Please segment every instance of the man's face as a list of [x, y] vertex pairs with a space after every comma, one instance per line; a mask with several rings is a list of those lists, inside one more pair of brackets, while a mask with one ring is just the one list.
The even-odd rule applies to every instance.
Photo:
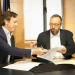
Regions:
[[12, 17], [11, 17], [10, 21], [4, 20], [5, 22], [5, 26], [4, 26], [9, 32], [13, 32], [15, 28], [17, 25], [17, 16], [16, 18]]
[[50, 19], [50, 28], [51, 32], [53, 35], [57, 35], [59, 31], [62, 24], [61, 25], [61, 21], [59, 17], [54, 17]]

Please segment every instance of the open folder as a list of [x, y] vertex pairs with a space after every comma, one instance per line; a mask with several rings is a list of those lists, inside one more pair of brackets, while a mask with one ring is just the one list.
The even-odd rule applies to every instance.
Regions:
[[40, 65], [35, 67], [30, 70], [31, 71], [35, 73], [47, 72], [58, 71], [62, 70], [75, 69], [75, 65], [69, 64], [62, 64], [56, 65], [53, 63], [48, 63], [44, 64], [40, 64]]
[[49, 63], [47, 63], [41, 64], [35, 67], [30, 70], [31, 71], [35, 73], [45, 72], [58, 71], [62, 70], [75, 69], [75, 59], [73, 58], [71, 59], [66, 59], [68, 60], [62, 59], [51, 60], [53, 61]]

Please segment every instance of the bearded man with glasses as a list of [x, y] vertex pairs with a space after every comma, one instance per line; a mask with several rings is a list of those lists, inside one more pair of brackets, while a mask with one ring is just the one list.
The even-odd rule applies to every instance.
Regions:
[[72, 32], [68, 31], [69, 30], [60, 29], [62, 25], [62, 20], [61, 16], [60, 16], [57, 14], [56, 14], [51, 17], [49, 25], [50, 25], [50, 30], [48, 30], [44, 32], [40, 33], [37, 39], [37, 44], [38, 44], [44, 48], [47, 49], [51, 49], [62, 45], [65, 47], [59, 51], [58, 49], [56, 53], [55, 55], [55, 58], [64, 58], [69, 57], [67, 58], [72, 57], [71, 55], [75, 52], [75, 48], [73, 38], [72, 39], [73, 35]]

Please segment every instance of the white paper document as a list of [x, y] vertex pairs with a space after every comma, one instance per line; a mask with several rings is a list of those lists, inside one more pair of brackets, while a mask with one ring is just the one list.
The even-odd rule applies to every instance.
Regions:
[[60, 50], [64, 48], [64, 46], [58, 46], [60, 47], [56, 47], [52, 49], [51, 49], [45, 54], [41, 56], [38, 55], [37, 57], [39, 57], [50, 61], [53, 60], [53, 59], [55, 55], [57, 50]]
[[57, 65], [60, 64], [71, 64], [75, 65], [75, 59], [67, 59], [69, 60], [61, 59], [55, 59], [57, 60], [52, 60], [53, 63]]
[[35, 62], [23, 61], [19, 61], [13, 64], [11, 64], [7, 66], [6, 66], [2, 68], [12, 69], [19, 70], [28, 71], [32, 68], [39, 65], [40, 63], [39, 62]]

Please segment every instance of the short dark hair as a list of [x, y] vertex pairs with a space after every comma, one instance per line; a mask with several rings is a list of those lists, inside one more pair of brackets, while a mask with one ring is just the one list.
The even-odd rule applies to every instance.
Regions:
[[55, 17], [59, 17], [62, 23], [62, 19], [60, 15], [56, 14], [55, 14], [51, 16], [51, 18]]
[[4, 26], [5, 24], [4, 20], [10, 21], [11, 17], [12, 17], [16, 18], [18, 14], [17, 14], [14, 12], [9, 11], [5, 11], [2, 15], [1, 20], [1, 25]]

